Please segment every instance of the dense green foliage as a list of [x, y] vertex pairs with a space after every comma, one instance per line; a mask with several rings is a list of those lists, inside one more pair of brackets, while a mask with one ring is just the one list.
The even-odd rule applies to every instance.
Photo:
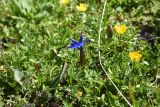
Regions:
[[[59, 0], [0, 0], [0, 49], [1, 53], [0, 58], [0, 106], [11, 107], [31, 106], [57, 107], [61, 106], [68, 107], [101, 107], [126, 107], [128, 106], [111, 83], [99, 64], [98, 53], [98, 36], [99, 24], [102, 12], [103, 6], [105, 0], [71, 0], [68, 5], [63, 5], [59, 3]], [[101, 36], [101, 48], [100, 48], [102, 63], [114, 82], [134, 107], [158, 107], [160, 104], [160, 86], [159, 82], [160, 76], [160, 18], [160, 9], [158, 0], [108, 0], [108, 1], [103, 22], [103, 28]], [[85, 62], [83, 66], [79, 63], [79, 49], [69, 49], [68, 47], [71, 43], [70, 39], [73, 38], [78, 41], [81, 34], [84, 34], [84, 39], [89, 38], [90, 42], [83, 47], [85, 55]], [[137, 51], [141, 53], [142, 57], [140, 61], [135, 62], [130, 59], [129, 54], [132, 51]], [[128, 28], [124, 34], [118, 34], [114, 29], [114, 25], [123, 24]], [[80, 12], [76, 10], [76, 6], [81, 2], [85, 3], [89, 6], [86, 12]], [[144, 34], [140, 34], [137, 32], [145, 32]], [[111, 28], [108, 30], [109, 24]]]

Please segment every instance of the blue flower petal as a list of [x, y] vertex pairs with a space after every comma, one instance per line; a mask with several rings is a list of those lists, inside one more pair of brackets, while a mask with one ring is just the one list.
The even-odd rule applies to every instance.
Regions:
[[74, 44], [78, 44], [78, 42], [77, 42], [73, 39], [71, 39], [72, 43]]
[[79, 43], [78, 46], [81, 47], [85, 44], [83, 43]]
[[91, 41], [87, 38], [84, 43], [85, 44]]
[[81, 47], [78, 45], [72, 45], [68, 47], [72, 49], [73, 49]]
[[69, 48], [73, 49], [82, 47], [84, 44], [85, 43], [80, 43], [78, 44], [74, 44], [70, 46], [69, 47]]
[[79, 41], [80, 42], [78, 42], [73, 39], [71, 39], [72, 43], [71, 47], [70, 45], [69, 48], [73, 49], [78, 48], [80, 48], [88, 42], [89, 42], [89, 39], [86, 39], [83, 43], [83, 35], [81, 35]]
[[81, 35], [79, 41], [79, 43], [82, 43], [83, 41], [83, 35]]

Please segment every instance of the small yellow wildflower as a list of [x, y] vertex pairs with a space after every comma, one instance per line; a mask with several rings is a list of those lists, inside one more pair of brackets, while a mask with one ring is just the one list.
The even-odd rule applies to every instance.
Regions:
[[125, 25], [115, 25], [114, 30], [115, 28], [115, 30], [118, 34], [122, 34], [127, 31], [125, 30], [127, 29]]
[[2, 65], [0, 65], [0, 71], [5, 71], [6, 70], [4, 66]]
[[66, 5], [69, 4], [70, 0], [60, 0], [60, 4]]
[[86, 11], [88, 6], [86, 4], [82, 3], [81, 2], [79, 6], [76, 6], [76, 8], [78, 11], [85, 12]]
[[76, 94], [77, 97], [81, 97], [83, 93], [82, 92], [78, 90]]
[[131, 52], [129, 54], [131, 60], [136, 62], [140, 60], [142, 57], [142, 56], [139, 52], [135, 51]]

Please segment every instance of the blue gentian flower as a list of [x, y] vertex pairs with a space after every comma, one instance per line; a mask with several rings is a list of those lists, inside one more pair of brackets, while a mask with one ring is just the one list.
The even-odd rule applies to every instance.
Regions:
[[69, 48], [73, 49], [77, 48], [81, 48], [83, 46], [88, 42], [89, 42], [89, 39], [86, 39], [83, 43], [83, 35], [81, 35], [79, 41], [80, 42], [78, 42], [73, 39], [71, 39], [72, 43], [71, 47], [70, 45]]

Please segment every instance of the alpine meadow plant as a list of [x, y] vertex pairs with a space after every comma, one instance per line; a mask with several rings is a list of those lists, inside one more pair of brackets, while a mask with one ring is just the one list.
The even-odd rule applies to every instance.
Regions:
[[127, 27], [124, 25], [115, 25], [114, 27], [115, 31], [119, 34], [122, 34], [126, 32]]
[[[85, 0], [4, 0], [0, 0], [0, 68], [0, 107], [77, 107], [81, 106], [88, 107], [159, 107], [160, 103], [160, 42], [159, 36], [160, 32], [159, 21], [159, 0]], [[79, 33], [80, 35], [72, 36]]]
[[76, 94], [77, 97], [81, 97], [83, 94], [83, 92], [78, 90]]
[[88, 40], [90, 39], [85, 39], [87, 40], [83, 41], [83, 35], [81, 35], [79, 41], [80, 42], [78, 42], [73, 39], [71, 39], [72, 43], [72, 45], [68, 47], [71, 49], [78, 49], [76, 48], [80, 49], [80, 65], [83, 65], [85, 62], [84, 63], [85, 59], [85, 55], [83, 50], [83, 46], [90, 41]]
[[[105, 0], [105, 2], [103, 8], [101, 17], [99, 26], [98, 37], [98, 44], [99, 52], [98, 50], [99, 55], [99, 59], [100, 65], [104, 72], [107, 76], [111, 82], [114, 87], [119, 93], [128, 105], [128, 106], [133, 107], [132, 105], [123, 94], [119, 89], [110, 76], [108, 72], [107, 74], [107, 72], [102, 64], [101, 55], [100, 49], [101, 45], [101, 35], [102, 29], [103, 19], [104, 17], [107, 4], [107, 0]], [[121, 31], [117, 33], [121, 33], [120, 34], [125, 32], [126, 31], [126, 27], [124, 26], [119, 27], [118, 25], [117, 29], [118, 27], [117, 31]]]
[[66, 5], [69, 4], [70, 0], [60, 0], [60, 4]]
[[137, 51], [133, 51], [129, 53], [130, 59], [133, 61], [138, 62], [142, 57], [142, 55]]
[[78, 11], [83, 12], [87, 11], [88, 6], [86, 5], [88, 4], [81, 3], [80, 4], [76, 6], [76, 8]]

